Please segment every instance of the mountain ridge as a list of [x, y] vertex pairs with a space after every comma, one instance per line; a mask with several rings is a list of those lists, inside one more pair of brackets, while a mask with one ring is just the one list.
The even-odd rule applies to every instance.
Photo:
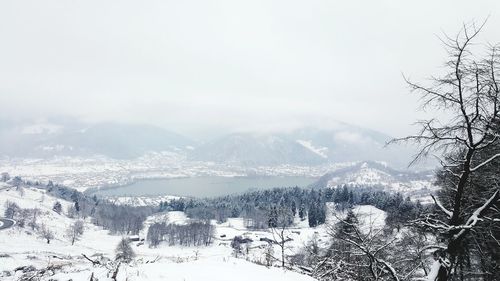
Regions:
[[395, 166], [400, 167], [407, 165], [410, 161], [413, 151], [408, 148], [397, 146], [386, 147], [386, 143], [393, 138], [380, 132], [367, 129], [366, 130], [353, 126], [345, 125], [339, 128], [329, 129], [318, 129], [307, 127], [284, 133], [234, 133], [211, 141], [196, 147], [190, 155], [191, 159], [195, 160], [257, 165], [292, 164], [312, 165], [347, 162], [355, 162], [367, 160], [372, 161], [383, 161], [388, 162]]
[[293, 165], [305, 166], [347, 162], [370, 161], [385, 161], [396, 167], [405, 166], [410, 160], [411, 150], [398, 146], [385, 147], [386, 142], [393, 138], [383, 133], [339, 122], [329, 129], [320, 129], [312, 127], [304, 127], [286, 132], [239, 132], [227, 134], [203, 143], [198, 142], [163, 128], [149, 125], [138, 125], [109, 122], [89, 124], [70, 119], [65, 119], [61, 121], [47, 120], [35, 122], [25, 122], [11, 123], [0, 120], [0, 155], [14, 157], [85, 156], [102, 155], [117, 159], [129, 159], [138, 157], [148, 152], [169, 151], [179, 153], [191, 160], [248, 166]]

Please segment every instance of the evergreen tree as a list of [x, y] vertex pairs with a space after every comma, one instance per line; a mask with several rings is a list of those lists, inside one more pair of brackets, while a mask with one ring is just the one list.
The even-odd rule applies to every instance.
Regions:
[[297, 213], [296, 203], [294, 199], [291, 204], [291, 207], [292, 215], [295, 217]]
[[312, 203], [309, 207], [308, 213], [308, 223], [310, 227], [314, 227], [318, 225], [318, 215], [316, 206], [313, 204]]
[[278, 212], [276, 206], [272, 206], [270, 210], [269, 209], [268, 222], [268, 227], [273, 228], [278, 226]]
[[301, 220], [304, 220], [306, 216], [306, 213], [304, 204], [300, 204], [299, 209], [299, 216]]

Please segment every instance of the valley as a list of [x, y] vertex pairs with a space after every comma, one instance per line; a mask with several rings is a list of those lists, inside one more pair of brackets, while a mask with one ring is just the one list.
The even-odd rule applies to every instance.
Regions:
[[132, 159], [115, 159], [103, 156], [83, 157], [58, 156], [50, 158], [6, 158], [0, 159], [0, 171], [19, 176], [34, 181], [46, 182], [51, 181], [70, 186], [80, 191], [105, 187], [116, 187], [130, 184], [137, 180], [150, 179], [164, 179], [210, 177], [296, 177], [317, 178], [332, 170], [350, 165], [353, 163], [336, 163], [314, 166], [284, 164], [272, 166], [258, 166], [250, 167], [241, 165], [187, 160], [184, 154], [170, 152], [150, 152], [138, 158]]
[[[428, 202], [429, 194], [433, 192], [433, 170], [417, 172], [396, 170], [383, 163], [368, 161], [336, 163], [308, 166], [285, 164], [273, 166], [247, 166], [187, 160], [185, 155], [169, 152], [152, 152], [135, 159], [116, 159], [100, 156], [90, 158], [76, 157], [55, 157], [48, 159], [0, 159], [0, 171], [21, 177], [30, 181], [46, 184], [50, 181], [73, 188], [79, 191], [106, 196], [140, 196], [163, 195], [198, 196], [216, 196], [247, 191], [251, 189], [267, 189], [277, 187], [334, 187], [346, 184], [352, 186], [367, 186], [390, 192], [400, 192], [415, 199], [422, 198]], [[201, 188], [203, 185], [210, 188]]]
[[500, 0], [387, 1], [238, 1], [233, 0], [211, 1], [48, 1], [0, 1], [0, 281], [500, 281], [500, 42]]

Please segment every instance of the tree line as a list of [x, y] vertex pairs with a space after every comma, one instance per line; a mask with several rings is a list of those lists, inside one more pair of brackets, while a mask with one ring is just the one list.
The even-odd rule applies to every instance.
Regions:
[[149, 226], [146, 238], [151, 247], [155, 247], [164, 241], [169, 245], [194, 246], [206, 246], [211, 244], [213, 240], [214, 230], [214, 226], [209, 222], [204, 222], [198, 221], [196, 222], [190, 222], [186, 224], [168, 224], [164, 222], [160, 223], [155, 223]]
[[374, 190], [373, 187], [344, 185], [336, 188], [309, 189], [296, 187], [292, 188], [275, 188], [270, 190], [254, 191], [236, 195], [230, 195], [208, 199], [182, 198], [160, 202], [158, 211], [183, 211], [191, 218], [203, 220], [215, 219], [220, 222], [224, 222], [230, 217], [242, 217], [247, 227], [259, 229], [276, 226], [277, 209], [286, 210], [289, 216], [288, 220], [282, 220], [287, 226], [293, 224], [293, 218], [297, 217], [303, 220], [307, 219], [311, 228], [326, 222], [326, 203], [333, 202], [338, 210], [343, 210], [354, 205], [372, 205], [388, 213], [387, 222], [392, 225], [401, 225], [410, 219], [415, 218], [426, 208], [420, 202], [411, 200], [398, 193], [392, 193]]

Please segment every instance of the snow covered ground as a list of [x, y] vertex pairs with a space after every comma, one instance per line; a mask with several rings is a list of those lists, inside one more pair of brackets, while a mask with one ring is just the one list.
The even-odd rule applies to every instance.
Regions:
[[6, 202], [8, 201], [16, 203], [20, 208], [36, 208], [40, 209], [38, 222], [54, 232], [54, 237], [49, 244], [34, 231], [27, 226], [23, 228], [16, 227], [1, 231], [0, 232], [0, 279], [4, 280], [16, 280], [15, 278], [9, 279], [8, 276], [2, 276], [2, 271], [10, 271], [17, 267], [24, 265], [32, 265], [38, 268], [45, 267], [51, 264], [70, 264], [75, 259], [79, 259], [78, 255], [85, 254], [90, 255], [101, 252], [111, 253], [121, 237], [108, 235], [107, 231], [101, 229], [87, 222], [85, 224], [85, 231], [80, 241], [76, 241], [73, 247], [65, 235], [66, 228], [75, 221], [67, 217], [63, 214], [59, 214], [51, 209], [56, 201], [60, 202], [65, 211], [72, 203], [47, 195], [44, 190], [23, 188], [21, 192], [13, 188], [9, 188], [0, 191], [0, 214], [4, 214]]
[[[184, 247], [161, 244], [156, 248], [151, 248], [140, 242], [133, 242], [133, 249], [137, 255], [133, 262], [127, 265], [121, 264], [117, 280], [258, 280], [262, 281], [273, 280], [312, 281], [312, 277], [275, 267], [265, 267], [254, 262], [264, 262], [264, 252], [268, 243], [259, 239], [273, 237], [272, 231], [267, 229], [257, 231], [246, 229], [242, 218], [231, 218], [226, 223], [216, 224], [215, 241], [210, 247]], [[54, 231], [55, 237], [49, 244], [28, 227], [23, 228], [15, 227], [0, 232], [0, 280], [17, 280], [23, 272], [11, 273], [17, 267], [31, 265], [39, 269], [53, 266], [59, 268], [52, 273], [48, 273], [41, 280], [89, 280], [92, 274], [100, 280], [111, 280], [107, 268], [92, 265], [82, 254], [92, 258], [103, 256], [105, 260], [114, 258], [114, 249], [122, 237], [110, 234], [86, 220], [84, 236], [72, 246], [65, 234], [65, 230], [74, 220], [51, 210], [56, 200], [62, 204], [64, 211], [72, 203], [54, 198], [41, 189], [25, 188], [21, 191], [7, 186], [0, 187], [0, 215], [5, 211], [5, 201], [15, 202], [22, 208], [37, 208], [41, 210], [38, 220]], [[289, 237], [293, 239], [288, 246], [286, 254], [290, 255], [300, 250], [315, 235], [321, 245], [326, 245], [328, 238], [328, 228], [325, 224], [314, 228], [307, 227], [307, 222], [296, 218], [295, 226], [287, 230]], [[361, 224], [383, 226], [385, 213], [371, 206], [357, 206], [353, 210], [358, 214]], [[165, 222], [183, 224], [189, 220], [183, 212], [156, 213], [149, 217], [139, 237], [144, 238], [150, 225], [155, 222]], [[235, 235], [251, 238], [253, 242], [249, 244], [248, 253], [235, 258], [230, 243]], [[333, 223], [345, 214], [333, 215], [331, 205], [327, 217], [329, 222]], [[279, 253], [279, 249], [275, 248], [275, 253]]]

